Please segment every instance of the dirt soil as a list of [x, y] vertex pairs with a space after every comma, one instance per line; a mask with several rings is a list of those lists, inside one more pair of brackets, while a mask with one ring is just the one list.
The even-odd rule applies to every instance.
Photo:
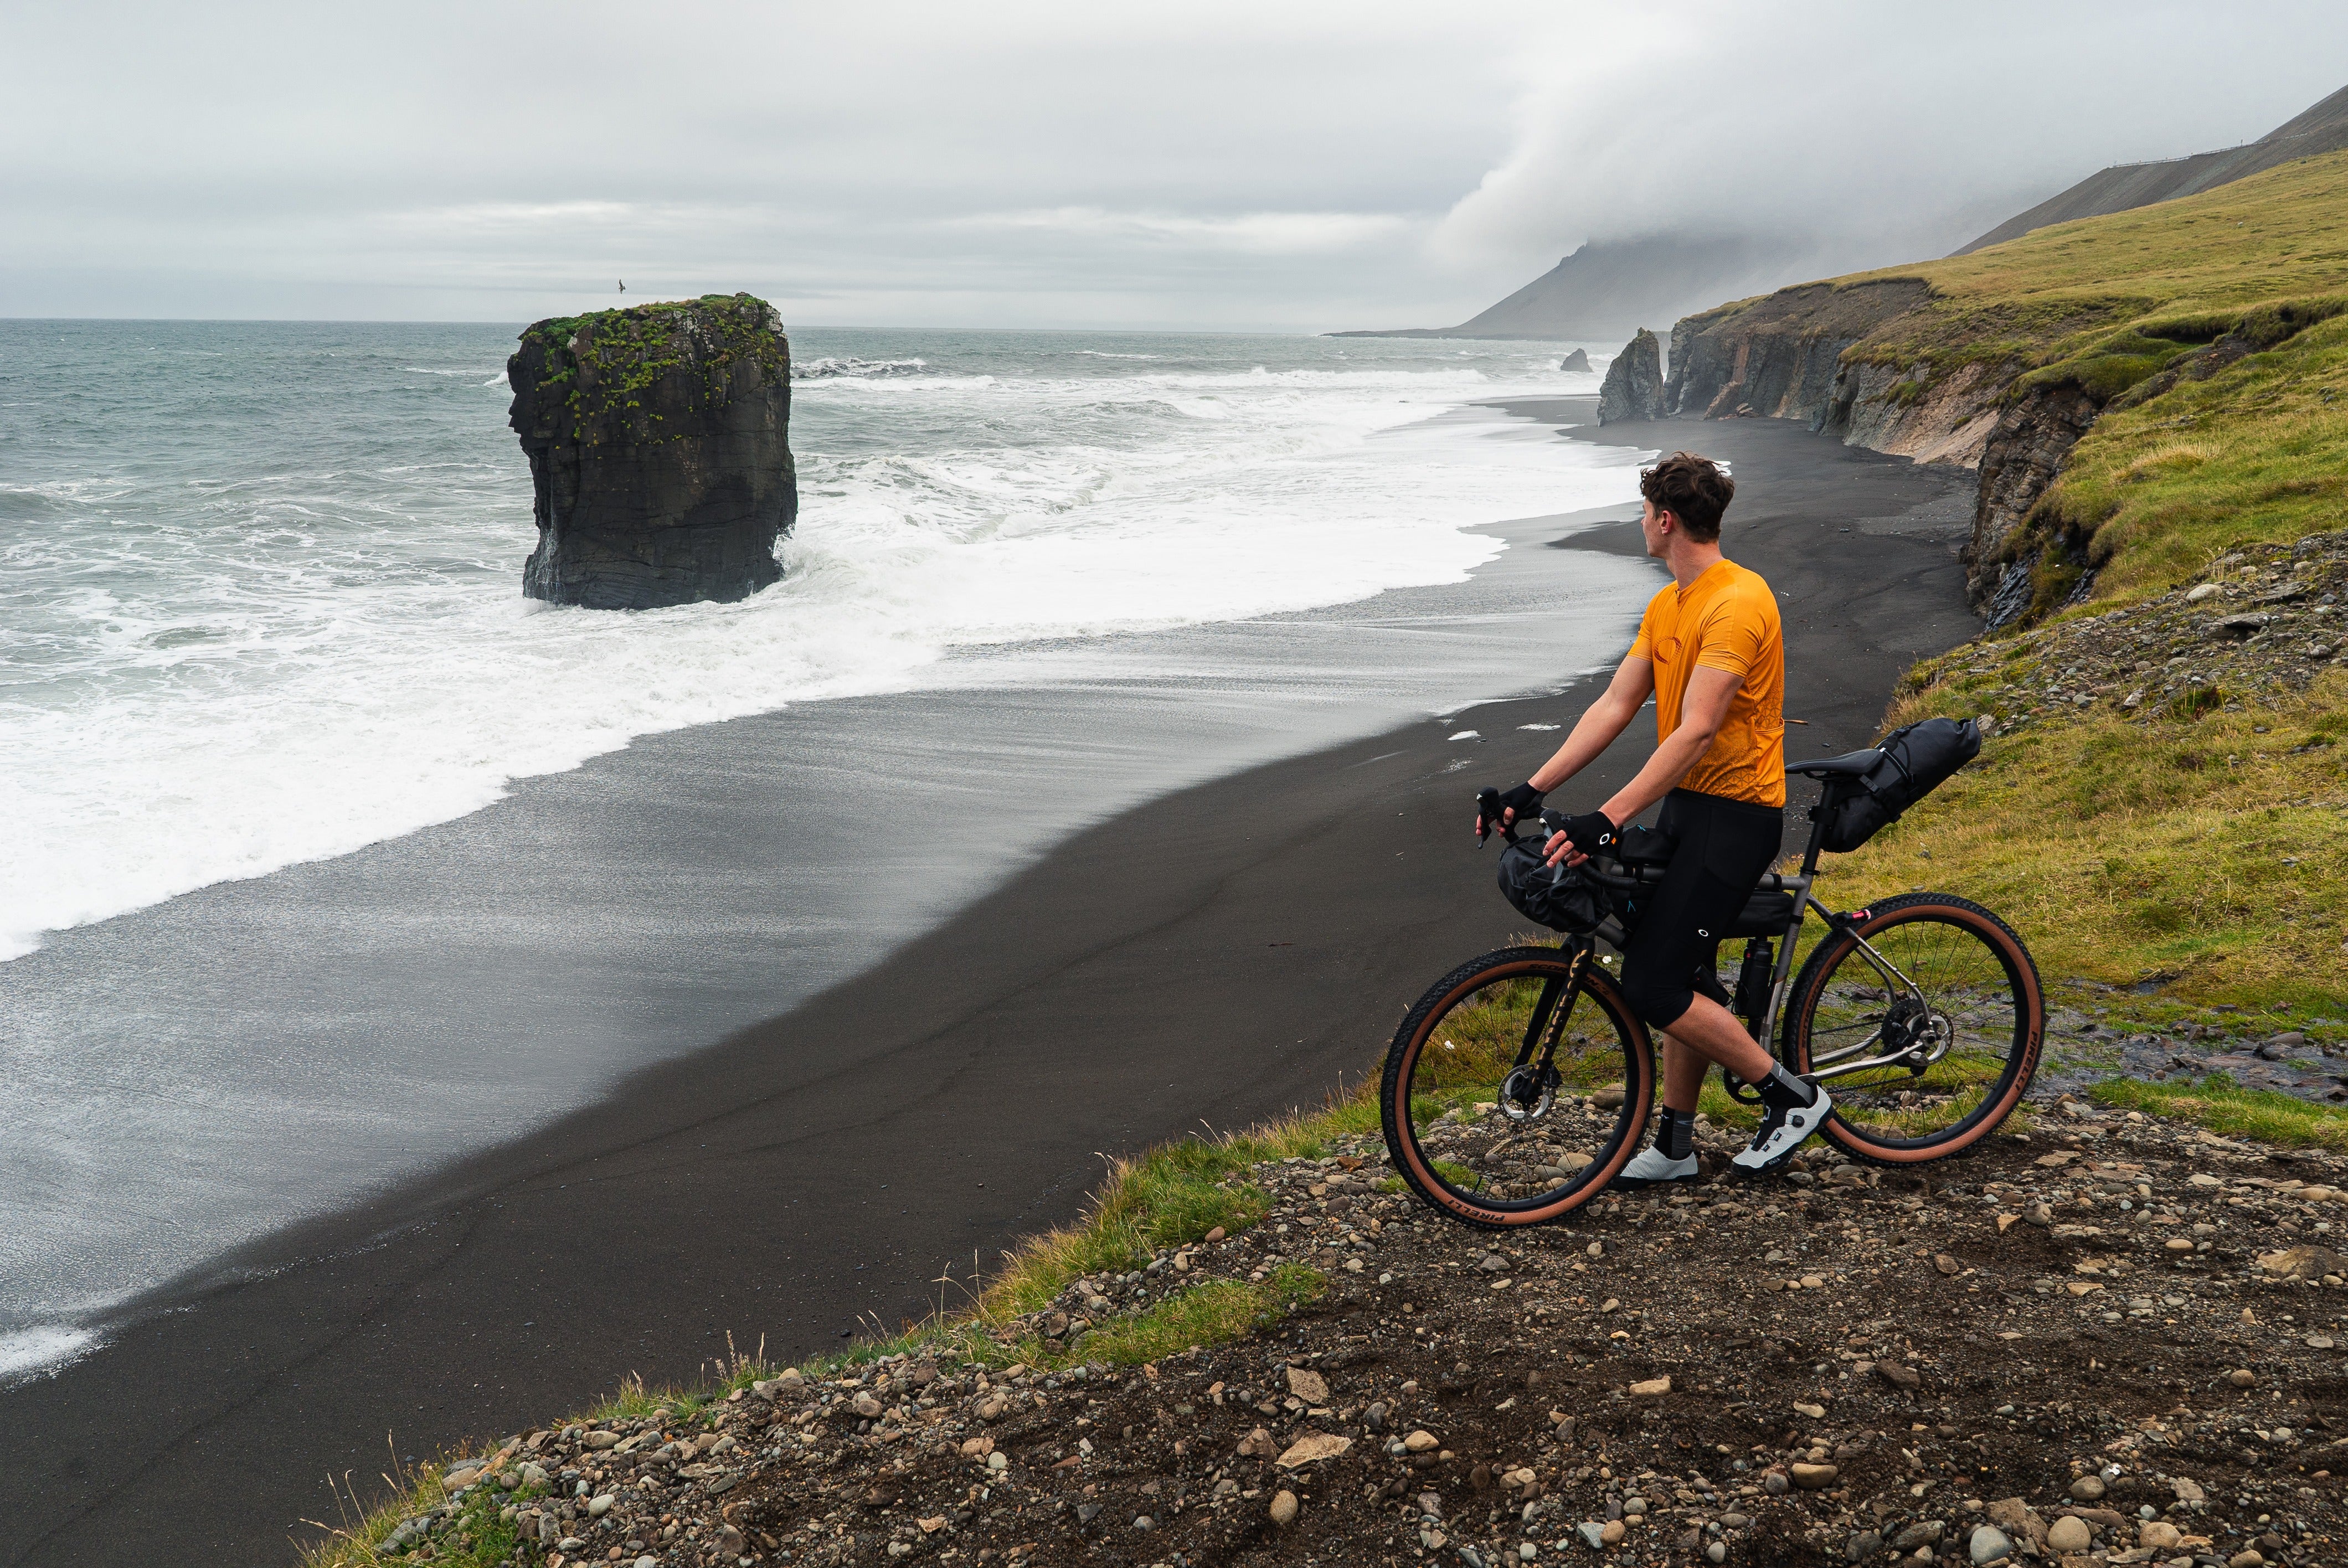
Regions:
[[[1708, 1131], [1703, 1185], [1608, 1199], [1570, 1225], [1502, 1236], [1459, 1228], [1395, 1189], [1374, 1135], [1251, 1173], [1273, 1206], [1249, 1232], [1171, 1251], [1138, 1274], [1078, 1281], [1052, 1307], [1006, 1329], [996, 1366], [905, 1356], [813, 1380], [791, 1372], [704, 1410], [535, 1434], [470, 1482], [505, 1490], [537, 1463], [552, 1497], [514, 1490], [530, 1563], [1105, 1565], [1340, 1564], [1985, 1563], [2348, 1563], [2341, 1476], [2348, 1474], [2348, 1259], [2330, 1249], [2348, 1214], [2341, 1157], [2262, 1147], [2068, 1101], [2026, 1134], [1997, 1136], [1976, 1156], [1916, 1173], [1841, 1164], [1814, 1143], [1786, 1177], [1732, 1182]], [[1253, 1281], [1296, 1264], [1313, 1269], [1320, 1293], [1251, 1337], [1125, 1368], [1085, 1359], [1087, 1329], [1220, 1279]], [[1052, 1368], [1002, 1366], [1023, 1336], [1055, 1331]], [[413, 1531], [418, 1558], [436, 1551], [427, 1519]]]

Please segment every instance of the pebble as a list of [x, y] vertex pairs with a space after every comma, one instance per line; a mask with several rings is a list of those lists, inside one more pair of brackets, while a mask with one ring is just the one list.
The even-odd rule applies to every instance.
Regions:
[[1854, 1563], [1864, 1562], [1875, 1556], [1880, 1550], [1883, 1542], [1879, 1532], [1869, 1530], [1854, 1533], [1846, 1543], [1846, 1556]]
[[2262, 1553], [2255, 1549], [2247, 1549], [2228, 1559], [2228, 1568], [2264, 1568], [2265, 1559]]
[[2233, 1387], [2245, 1389], [2254, 1386], [2257, 1380], [2255, 1372], [2248, 1368], [2237, 1368], [2228, 1373], [2228, 1380]]
[[1838, 1467], [1831, 1464], [1814, 1464], [1797, 1462], [1789, 1467], [1791, 1477], [1796, 1485], [1805, 1490], [1821, 1490], [1833, 1484], [1838, 1474]]
[[1593, 1521], [1581, 1522], [1578, 1527], [1578, 1533], [1586, 1544], [1592, 1550], [1601, 1549], [1605, 1543], [1604, 1537], [1605, 1525]]
[[1415, 1454], [1428, 1452], [1439, 1448], [1439, 1440], [1432, 1434], [1422, 1429], [1412, 1431], [1404, 1440], [1406, 1449], [1409, 1452]]
[[1773, 1469], [1765, 1474], [1763, 1484], [1765, 1492], [1773, 1496], [1783, 1495], [1788, 1489], [1788, 1477], [1782, 1471]]
[[2107, 1491], [2106, 1483], [2096, 1474], [2081, 1475], [2074, 1481], [2068, 1490], [2070, 1496], [2075, 1500], [2082, 1501], [2094, 1501], [2102, 1499]]
[[2138, 1528], [2138, 1546], [2154, 1549], [2174, 1548], [2181, 1542], [2181, 1532], [2177, 1526], [2163, 1521], [2157, 1520], [2144, 1523]]
[[1672, 1378], [1667, 1375], [1663, 1377], [1632, 1383], [1627, 1390], [1632, 1396], [1645, 1398], [1657, 1397], [1670, 1393], [1673, 1387]]
[[1520, 1561], [1529, 1563], [1536, 1560], [1538, 1556], [1538, 1545], [1534, 1542], [1529, 1541], [1520, 1543], [1517, 1553]]
[[613, 1493], [603, 1493], [591, 1500], [587, 1507], [587, 1512], [590, 1518], [600, 1518], [609, 1512], [616, 1501]]
[[2048, 1529], [2046, 1542], [2049, 1548], [2058, 1553], [2067, 1553], [2085, 1551], [2092, 1542], [2092, 1532], [2085, 1521], [2075, 1516], [2066, 1515], [2054, 1521]]
[[1608, 1522], [1601, 1527], [1600, 1542], [1601, 1546], [1612, 1546], [1622, 1542], [1628, 1533], [1628, 1527], [1621, 1519]]
[[2003, 1532], [1993, 1525], [1984, 1524], [1974, 1530], [1969, 1542], [1970, 1561], [1977, 1567], [2006, 1560], [2013, 1551], [2013, 1542]]
[[1714, 1564], [1720, 1564], [1725, 1561], [1727, 1551], [1725, 1542], [1715, 1540], [1707, 1546], [1704, 1553], [1707, 1561]]

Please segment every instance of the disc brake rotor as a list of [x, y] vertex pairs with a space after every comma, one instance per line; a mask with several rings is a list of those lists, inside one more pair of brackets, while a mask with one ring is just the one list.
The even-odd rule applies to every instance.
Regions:
[[1543, 1070], [1529, 1066], [1515, 1068], [1505, 1078], [1499, 1089], [1498, 1102], [1504, 1115], [1513, 1122], [1524, 1122], [1540, 1120], [1551, 1109], [1561, 1077], [1553, 1067]]

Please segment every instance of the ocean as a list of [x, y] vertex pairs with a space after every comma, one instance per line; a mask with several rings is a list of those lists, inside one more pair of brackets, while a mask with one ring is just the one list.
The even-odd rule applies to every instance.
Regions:
[[[802, 502], [781, 585], [744, 602], [620, 614], [547, 606], [520, 597], [520, 564], [535, 541], [527, 466], [506, 424], [508, 325], [0, 322], [0, 1071], [23, 1091], [0, 1140], [0, 1376], [52, 1364], [95, 1343], [87, 1319], [251, 1238], [543, 1122], [651, 1056], [689, 1049], [702, 1036], [649, 1029], [621, 1041], [544, 1009], [500, 1022], [530, 1066], [485, 1101], [474, 1068], [488, 1015], [407, 997], [285, 1081], [269, 1021], [223, 1026], [203, 991], [236, 963], [215, 950], [160, 950], [134, 917], [200, 890], [329, 860], [479, 813], [519, 788], [667, 732], [853, 698], [978, 688], [1013, 694], [1117, 682], [1129, 737], [1045, 760], [998, 759], [978, 805], [999, 827], [951, 896], [965, 897], [1056, 831], [1035, 802], [1082, 797], [1099, 809], [1368, 723], [1550, 683], [1613, 646], [1633, 574], [1593, 565], [1562, 599], [1446, 599], [1510, 548], [1507, 523], [1632, 501], [1634, 453], [1566, 442], [1488, 405], [1499, 398], [1594, 393], [1598, 377], [1556, 370], [1566, 346], [1258, 336], [876, 331], [796, 332], [792, 431]], [[848, 960], [807, 937], [802, 978], [741, 987], [732, 1022], [781, 1004]], [[413, 1077], [439, 1090], [382, 1119]], [[314, 975], [280, 1009], [315, 1017]], [[1413, 654], [1384, 655], [1406, 610]]]

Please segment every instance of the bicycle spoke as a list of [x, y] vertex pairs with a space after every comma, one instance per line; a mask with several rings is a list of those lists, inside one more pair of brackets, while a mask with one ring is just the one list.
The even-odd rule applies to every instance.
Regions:
[[1807, 1060], [1834, 1093], [1838, 1119], [1861, 1136], [1891, 1144], [1931, 1139], [1962, 1125], [2008, 1083], [2026, 1033], [2027, 1004], [2003, 954], [1979, 930], [1958, 920], [1924, 916], [1898, 921], [1867, 936], [1873, 956], [1855, 945], [1844, 949], [1817, 991], [1807, 1036]]
[[1470, 968], [1437, 986], [1406, 1021], [1390, 1056], [1385, 1108], [1390, 1151], [1406, 1179], [1433, 1197], [1468, 1204], [1479, 1223], [1506, 1223], [1509, 1214], [1556, 1209], [1580, 1202], [1574, 1194], [1611, 1163], [1645, 1108], [1601, 1092], [1634, 1077], [1644, 1090], [1653, 1077], [1629, 1025], [1586, 992], [1568, 997], [1566, 959], [1546, 949], [1517, 949], [1539, 957], [1494, 965], [1488, 980]]

